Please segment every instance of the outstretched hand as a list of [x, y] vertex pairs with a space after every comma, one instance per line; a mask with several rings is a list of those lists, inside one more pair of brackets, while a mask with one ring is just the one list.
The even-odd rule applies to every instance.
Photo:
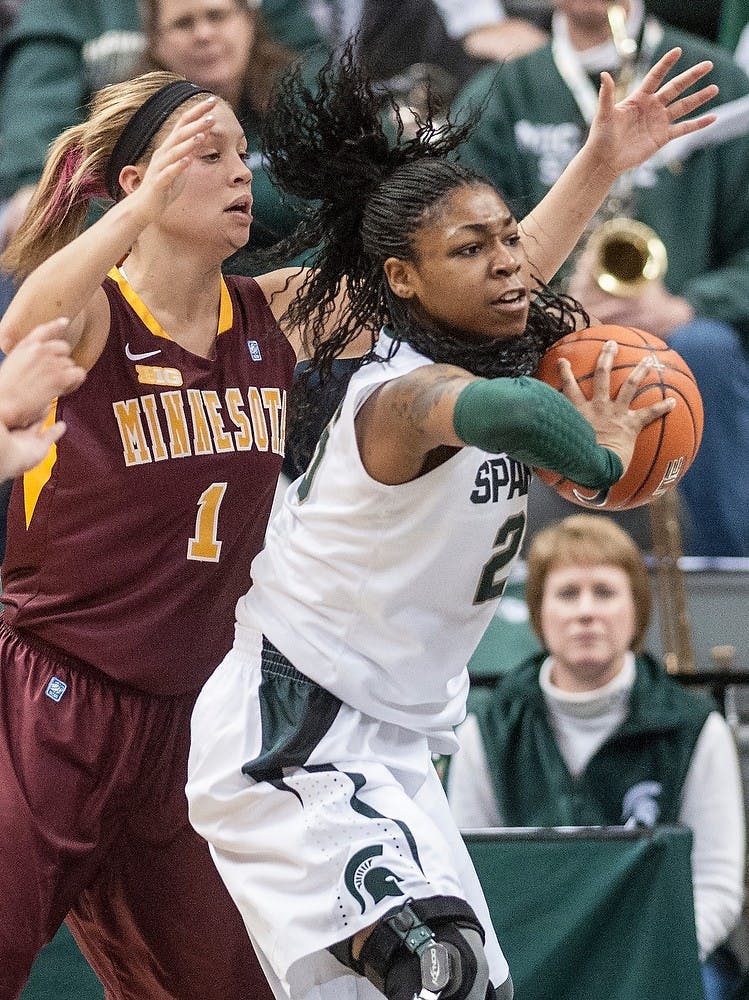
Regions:
[[54, 399], [77, 388], [85, 378], [85, 371], [71, 359], [71, 346], [63, 335], [69, 320], [60, 318], [38, 326], [12, 348], [0, 366], [0, 421], [9, 429], [25, 428], [45, 418]]
[[59, 421], [47, 426], [41, 421], [24, 428], [9, 429], [0, 421], [0, 480], [11, 479], [37, 466], [45, 457], [50, 448], [62, 435], [66, 429], [64, 422]]
[[58, 396], [76, 389], [85, 378], [85, 371], [72, 360], [70, 344], [64, 339], [63, 333], [68, 320], [58, 319], [35, 328], [11, 350], [0, 366], [0, 479], [11, 478], [37, 465], [45, 456], [51, 445], [59, 439], [65, 430], [65, 424], [59, 421], [52, 424], [46, 419], [53, 400]]
[[687, 96], [682, 96], [686, 90], [708, 74], [714, 68], [711, 61], [703, 61], [677, 75], [664, 84], [664, 79], [680, 58], [682, 49], [673, 47], [652, 67], [637, 88], [627, 97], [615, 104], [615, 84], [610, 74], [602, 72], [598, 107], [587, 142], [614, 176], [639, 165], [673, 139], [702, 129], [716, 121], [714, 114], [706, 114], [694, 119], [682, 120], [718, 94], [718, 86], [710, 84]]
[[600, 352], [593, 377], [593, 393], [590, 400], [586, 398], [576, 380], [568, 360], [564, 357], [558, 361], [562, 392], [594, 428], [598, 444], [610, 449], [618, 455], [626, 472], [632, 457], [637, 437], [641, 430], [654, 420], [665, 415], [673, 409], [676, 401], [671, 397], [637, 409], [629, 408], [638, 388], [651, 364], [646, 357], [632, 370], [612, 400], [610, 393], [610, 379], [612, 367], [618, 348], [616, 341], [606, 341]]

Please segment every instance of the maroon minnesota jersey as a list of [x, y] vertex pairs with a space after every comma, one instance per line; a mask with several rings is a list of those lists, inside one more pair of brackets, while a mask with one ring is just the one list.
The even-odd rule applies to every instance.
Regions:
[[67, 431], [40, 466], [14, 483], [8, 518], [7, 548], [2, 577], [6, 621], [15, 628], [29, 631], [119, 681], [153, 693], [176, 694], [199, 688], [232, 645], [235, 603], [250, 585], [250, 564], [262, 545], [284, 449], [287, 392], [291, 387], [295, 357], [254, 279], [232, 276], [223, 280], [215, 359], [207, 360], [179, 346], [159, 325], [119, 271], [113, 270], [103, 285], [111, 308], [111, 326], [105, 349], [79, 389], [59, 399], [52, 417], [66, 421]]

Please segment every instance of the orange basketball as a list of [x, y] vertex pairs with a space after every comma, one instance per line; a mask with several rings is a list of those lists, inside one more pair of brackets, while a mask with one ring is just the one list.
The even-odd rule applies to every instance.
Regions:
[[639, 386], [631, 405], [634, 409], [645, 406], [671, 396], [677, 401], [673, 409], [644, 428], [638, 436], [631, 462], [624, 476], [603, 497], [590, 488], [581, 487], [548, 470], [536, 469], [538, 476], [564, 498], [583, 507], [615, 511], [640, 506], [675, 486], [690, 466], [699, 448], [703, 426], [703, 408], [700, 393], [692, 373], [680, 355], [657, 337], [638, 329], [614, 325], [601, 325], [567, 335], [554, 344], [541, 360], [536, 376], [558, 390], [561, 384], [556, 361], [561, 357], [568, 358], [576, 379], [587, 399], [592, 396], [594, 371], [601, 348], [607, 340], [615, 340], [619, 346], [611, 371], [611, 396], [615, 397], [627, 376], [644, 357], [650, 356], [655, 362]]

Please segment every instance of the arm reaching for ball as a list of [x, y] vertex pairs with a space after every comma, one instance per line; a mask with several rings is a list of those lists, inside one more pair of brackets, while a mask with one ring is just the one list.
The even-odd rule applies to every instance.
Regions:
[[357, 418], [357, 435], [361, 456], [368, 473], [378, 481], [392, 485], [405, 482], [421, 474], [427, 455], [439, 447], [472, 445], [490, 452], [505, 452], [526, 464], [550, 469], [582, 485], [601, 490], [615, 483], [627, 469], [639, 430], [671, 410], [674, 401], [666, 399], [635, 410], [629, 406], [649, 367], [646, 361], [639, 365], [613, 400], [610, 394], [610, 376], [617, 345], [611, 341], [601, 350], [596, 368], [593, 398], [588, 402], [575, 383], [562, 394], [540, 381], [529, 377], [485, 379], [473, 377], [460, 368], [442, 364], [425, 366], [384, 385], [365, 402]]

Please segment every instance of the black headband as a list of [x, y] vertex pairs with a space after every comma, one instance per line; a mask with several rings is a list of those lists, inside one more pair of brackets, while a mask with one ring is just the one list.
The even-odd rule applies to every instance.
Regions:
[[137, 163], [144, 153], [152, 139], [175, 109], [197, 94], [210, 92], [186, 80], [176, 80], [165, 85], [148, 98], [127, 122], [114, 147], [108, 163], [105, 175], [105, 184], [110, 197], [116, 198], [119, 182], [119, 174], [124, 166]]

